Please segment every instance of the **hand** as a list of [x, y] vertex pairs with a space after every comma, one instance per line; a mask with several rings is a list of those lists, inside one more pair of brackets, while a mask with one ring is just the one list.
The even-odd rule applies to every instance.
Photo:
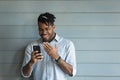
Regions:
[[33, 51], [32, 53], [30, 62], [33, 64], [35, 64], [37, 62], [42, 60], [43, 59], [43, 55], [40, 53], [37, 52], [39, 51]]
[[44, 42], [43, 45], [45, 50], [50, 57], [54, 59], [58, 59], [59, 55], [57, 54], [58, 52], [58, 48], [56, 44], [55, 47], [52, 47], [48, 42]]

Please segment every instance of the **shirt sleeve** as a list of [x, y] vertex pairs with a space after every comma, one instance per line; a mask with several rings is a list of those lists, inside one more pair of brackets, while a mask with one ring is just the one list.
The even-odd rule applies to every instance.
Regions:
[[[28, 62], [30, 61], [31, 58], [31, 53], [32, 53], [31, 46], [29, 45], [27, 47], [25, 51], [25, 56], [24, 57], [23, 63], [21, 68], [21, 73], [23, 77], [27, 78], [31, 76], [32, 71], [31, 71], [30, 75], [26, 76], [23, 74], [23, 71], [22, 71], [23, 67], [28, 64]], [[33, 70], [33, 69], [32, 70]]]
[[73, 76], [77, 75], [76, 74], [76, 60], [75, 49], [74, 45], [72, 41], [70, 41], [68, 45], [67, 54], [66, 58], [66, 62], [72, 65], [73, 69], [72, 77]]

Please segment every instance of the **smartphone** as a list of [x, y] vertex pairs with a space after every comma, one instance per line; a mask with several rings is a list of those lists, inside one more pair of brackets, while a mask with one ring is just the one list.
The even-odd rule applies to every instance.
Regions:
[[33, 50], [35, 51], [39, 51], [37, 52], [41, 53], [40, 48], [40, 46], [36, 45], [37, 46], [33, 46]]

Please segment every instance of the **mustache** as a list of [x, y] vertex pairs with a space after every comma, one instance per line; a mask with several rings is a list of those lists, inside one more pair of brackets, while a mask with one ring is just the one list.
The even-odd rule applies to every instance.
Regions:
[[48, 34], [41, 34], [41, 36], [46, 35]]

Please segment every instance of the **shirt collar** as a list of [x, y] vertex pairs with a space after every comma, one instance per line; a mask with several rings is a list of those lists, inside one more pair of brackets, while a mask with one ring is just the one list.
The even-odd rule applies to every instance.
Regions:
[[57, 33], [54, 40], [58, 42], [60, 39], [60, 37]]

